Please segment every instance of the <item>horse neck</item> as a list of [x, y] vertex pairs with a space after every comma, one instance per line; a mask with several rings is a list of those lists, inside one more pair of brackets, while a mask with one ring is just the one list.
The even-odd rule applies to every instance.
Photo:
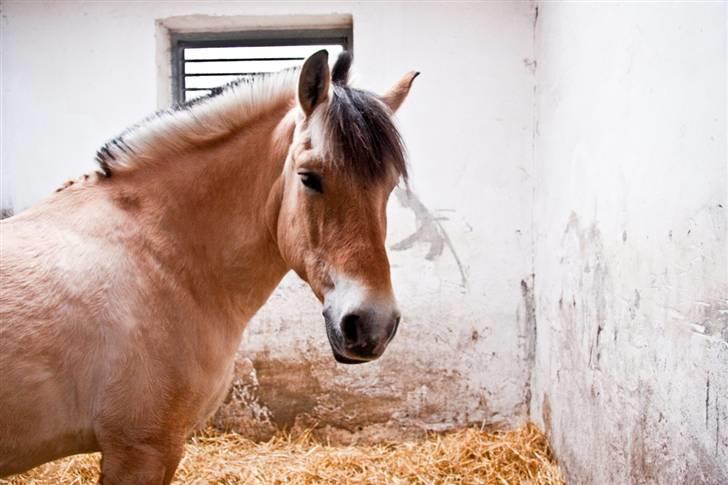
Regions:
[[181, 278], [181, 284], [188, 289], [198, 303], [232, 315], [243, 325], [264, 302], [288, 270], [281, 256], [273, 235], [276, 211], [270, 211], [271, 200], [276, 200], [284, 162], [292, 139], [295, 122], [290, 106], [283, 106], [257, 117], [246, 126], [215, 142], [146, 166], [137, 173], [122, 174], [119, 178], [125, 179], [116, 190], [116, 198], [140, 201], [140, 221], [148, 232], [145, 243], [168, 268]]

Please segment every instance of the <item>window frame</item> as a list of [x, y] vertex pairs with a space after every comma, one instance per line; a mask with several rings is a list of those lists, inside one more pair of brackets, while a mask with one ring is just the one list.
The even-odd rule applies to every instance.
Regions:
[[224, 32], [170, 32], [170, 48], [172, 91], [172, 104], [185, 104], [185, 91], [184, 48], [227, 47], [295, 46], [326, 44], [336, 44], [341, 45], [345, 51], [353, 51], [353, 33], [351, 28], [335, 28], [307, 29], [255, 30]]

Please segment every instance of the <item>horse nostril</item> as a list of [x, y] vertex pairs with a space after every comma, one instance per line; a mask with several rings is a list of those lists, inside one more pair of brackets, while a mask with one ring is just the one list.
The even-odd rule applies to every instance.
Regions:
[[401, 314], [398, 312], [397, 311], [394, 315], [394, 324], [392, 328], [392, 335], [396, 332], [400, 323], [401, 319]]
[[401, 320], [401, 316], [398, 312], [394, 316], [394, 320], [390, 327], [389, 334], [386, 340], [386, 344], [388, 345], [394, 337], [398, 329]]
[[360, 316], [356, 314], [348, 314], [342, 319], [341, 328], [344, 337], [346, 341], [350, 343], [354, 343], [358, 342], [359, 334], [359, 328]]

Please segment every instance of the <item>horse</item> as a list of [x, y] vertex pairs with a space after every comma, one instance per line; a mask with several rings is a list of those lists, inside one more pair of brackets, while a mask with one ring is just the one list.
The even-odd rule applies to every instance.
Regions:
[[382, 96], [348, 85], [352, 58], [347, 52], [339, 56], [331, 69], [325, 49], [310, 56], [300, 67], [233, 83], [219, 93], [154, 115], [104, 145], [97, 154], [98, 171], [67, 184], [44, 201], [0, 223], [2, 253], [0, 263], [0, 476], [19, 473], [48, 461], [73, 454], [101, 451], [101, 484], [170, 483], [183, 453], [185, 441], [218, 408], [231, 383], [235, 356], [246, 324], [291, 269], [305, 280], [322, 305], [326, 332], [334, 358], [344, 364], [364, 363], [380, 357], [398, 329], [400, 315], [393, 292], [385, 243], [387, 201], [394, 187], [408, 178], [404, 144], [393, 119], [418, 73], [409, 71]]

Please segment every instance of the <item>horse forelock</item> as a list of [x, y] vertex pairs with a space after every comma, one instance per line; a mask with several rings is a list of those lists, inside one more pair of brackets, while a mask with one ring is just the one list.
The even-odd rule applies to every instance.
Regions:
[[325, 141], [324, 154], [328, 161], [342, 170], [350, 173], [363, 183], [376, 183], [388, 178], [393, 173], [407, 182], [406, 150], [401, 135], [392, 118], [392, 113], [376, 95], [370, 92], [350, 87], [343, 82], [333, 82], [330, 99], [321, 120]]

